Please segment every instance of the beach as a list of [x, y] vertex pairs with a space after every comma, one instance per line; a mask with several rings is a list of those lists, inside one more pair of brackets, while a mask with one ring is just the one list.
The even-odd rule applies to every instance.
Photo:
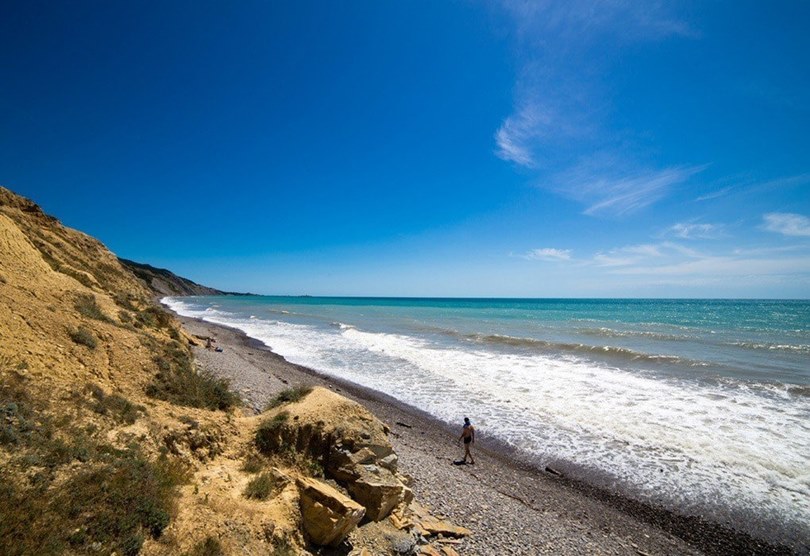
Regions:
[[451, 521], [471, 529], [474, 533], [453, 547], [462, 555], [524, 554], [791, 554], [790, 549], [759, 541], [744, 533], [694, 517], [686, 517], [600, 489], [516, 457], [508, 448], [487, 437], [486, 430], [479, 429], [474, 448], [476, 465], [453, 465], [452, 461], [464, 455], [459, 442], [461, 414], [458, 427], [433, 418], [392, 398], [289, 362], [259, 342], [232, 328], [181, 316], [184, 328], [192, 335], [215, 338], [221, 353], [195, 346], [195, 358], [200, 367], [228, 380], [246, 402], [245, 412], [258, 412], [274, 394], [288, 387], [300, 385], [322, 385], [359, 402], [391, 427], [390, 441], [399, 457], [400, 470], [413, 478], [413, 489], [417, 500]]

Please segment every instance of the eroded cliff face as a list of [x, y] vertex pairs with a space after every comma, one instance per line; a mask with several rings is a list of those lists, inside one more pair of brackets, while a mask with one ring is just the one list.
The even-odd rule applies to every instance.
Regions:
[[159, 350], [146, 345], [150, 343], [166, 344], [181, 335], [165, 316], [161, 324], [157, 322], [159, 311], [151, 304], [149, 293], [133, 276], [119, 265], [117, 259], [97, 240], [63, 226], [32, 203], [0, 188], [0, 357], [17, 369], [17, 375], [26, 376], [31, 392], [55, 402], [85, 381], [93, 381], [104, 387], [128, 393], [141, 392], [154, 373], [154, 358]]
[[[431, 535], [463, 535], [469, 532], [434, 519], [413, 502], [408, 478], [398, 474], [396, 456], [387, 440], [387, 427], [356, 403], [323, 389], [280, 396], [280, 405], [259, 416], [246, 413], [226, 383], [197, 369], [188, 346], [196, 342], [154, 300], [154, 294], [96, 239], [66, 227], [30, 201], [0, 187], [0, 501], [0, 553], [9, 555], [81, 553], [154, 554], [309, 554], [320, 545], [341, 545], [350, 533], [355, 553], [389, 554], [406, 547], [412, 552]], [[361, 523], [374, 525], [363, 534]]]
[[[205, 514], [219, 510], [199, 507], [199, 476], [207, 477], [208, 488], [233, 480], [215, 470], [238, 466], [244, 446], [250, 444], [248, 428], [240, 427], [241, 413], [235, 409], [237, 399], [223, 382], [195, 370], [189, 348], [190, 339], [173, 318], [153, 301], [153, 294], [99, 241], [59, 223], [32, 202], [0, 187], [0, 495], [0, 554], [51, 554], [93, 551], [124, 554], [190, 551], [208, 535], [183, 535], [178, 508], [194, 508], [185, 518], [204, 522]], [[273, 517], [273, 534], [262, 534], [262, 547], [290, 532], [290, 544], [295, 544], [297, 526], [289, 509]], [[214, 503], [217, 497], [210, 495], [201, 501]], [[249, 507], [244, 509], [247, 517], [257, 513]]]

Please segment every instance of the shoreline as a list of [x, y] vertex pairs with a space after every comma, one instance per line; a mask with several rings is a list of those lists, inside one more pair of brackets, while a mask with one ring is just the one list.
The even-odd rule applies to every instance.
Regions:
[[415, 497], [452, 521], [470, 527], [475, 533], [457, 546], [460, 554], [510, 553], [515, 554], [559, 553], [644, 554], [793, 554], [791, 548], [766, 542], [741, 531], [699, 518], [687, 516], [626, 497], [533, 465], [506, 445], [480, 436], [474, 449], [477, 465], [453, 466], [451, 461], [464, 453], [454, 442], [459, 433], [451, 425], [389, 396], [288, 361], [261, 342], [236, 329], [195, 318], [176, 316], [190, 334], [215, 336], [223, 353], [194, 348], [195, 358], [202, 367], [229, 381], [253, 411], [258, 411], [277, 392], [290, 386], [305, 384], [326, 386], [358, 402], [391, 427], [391, 441], [399, 457], [402, 471], [413, 477]]

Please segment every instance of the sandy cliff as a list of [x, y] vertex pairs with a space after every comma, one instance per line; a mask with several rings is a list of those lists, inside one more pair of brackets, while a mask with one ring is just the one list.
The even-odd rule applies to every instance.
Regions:
[[[340, 553], [361, 553], [365, 537], [378, 554], [394, 551], [393, 542], [413, 552], [420, 533], [429, 536], [409, 506], [412, 497], [407, 478], [396, 471], [396, 457], [386, 439], [387, 427], [358, 405], [323, 389], [281, 393], [273, 409], [259, 416], [242, 407], [225, 382], [197, 369], [188, 346], [201, 341], [184, 332], [174, 318], [154, 303], [154, 293], [97, 240], [62, 225], [30, 201], [0, 187], [0, 496], [0, 554], [112, 553], [135, 554], [309, 553], [321, 545], [341, 546]], [[354, 548], [343, 540], [359, 523], [371, 523], [374, 533], [354, 536]]]

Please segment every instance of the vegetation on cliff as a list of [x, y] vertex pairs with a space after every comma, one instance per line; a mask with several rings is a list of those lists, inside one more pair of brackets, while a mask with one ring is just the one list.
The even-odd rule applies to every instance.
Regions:
[[[190, 347], [199, 341], [182, 330], [175, 318], [156, 303], [155, 294], [96, 239], [63, 226], [31, 202], [0, 187], [0, 501], [0, 554], [116, 553], [121, 555], [228, 554], [236, 551], [287, 555], [318, 552], [321, 545], [343, 546], [349, 533], [360, 547], [365, 541], [358, 526], [363, 519], [376, 525], [366, 546], [389, 546], [391, 554], [395, 543], [415, 551], [416, 540], [438, 532], [411, 518], [409, 478], [397, 472], [397, 459], [387, 438], [388, 428], [356, 403], [324, 389], [300, 387], [282, 391], [269, 404], [265, 414], [255, 416], [240, 410], [240, 399], [222, 379], [197, 368]], [[442, 534], [459, 533], [445, 527]]]
[[147, 539], [159, 539], [173, 516], [179, 487], [189, 479], [190, 464], [171, 455], [159, 431], [182, 425], [171, 418], [174, 406], [206, 409], [196, 420], [205, 421], [206, 413], [226, 411], [238, 404], [238, 397], [228, 390], [227, 383], [194, 369], [188, 341], [174, 319], [154, 302], [152, 293], [97, 240], [62, 225], [31, 202], [0, 187], [0, 439], [0, 554], [51, 554], [92, 551], [136, 554]]
[[166, 269], [159, 268], [146, 264], [119, 258], [121, 265], [130, 271], [158, 296], [212, 295], [225, 295], [229, 293], [209, 287], [198, 284], [188, 279], [181, 277]]

